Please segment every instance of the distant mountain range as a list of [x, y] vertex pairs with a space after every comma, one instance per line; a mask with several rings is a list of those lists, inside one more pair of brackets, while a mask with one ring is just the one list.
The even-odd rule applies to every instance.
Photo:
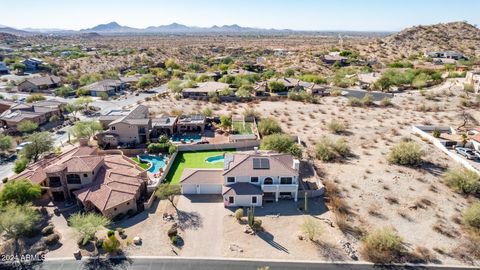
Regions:
[[112, 22], [105, 24], [100, 24], [91, 28], [76, 30], [71, 30], [51, 28], [42, 29], [36, 28], [32, 28], [18, 29], [11, 27], [0, 25], [0, 32], [21, 36], [44, 35], [74, 35], [90, 33], [97, 33], [101, 35], [134, 34], [162, 34], [201, 33], [235, 33], [282, 34], [296, 33], [319, 32], [332, 35], [336, 33], [350, 33], [355, 34], [360, 32], [350, 31], [299, 31], [287, 29], [271, 29], [259, 28], [243, 27], [236, 24], [219, 26], [215, 25], [210, 27], [205, 27], [189, 26], [177, 23], [158, 26], [151, 26], [144, 28], [135, 28], [121, 25], [116, 22]]

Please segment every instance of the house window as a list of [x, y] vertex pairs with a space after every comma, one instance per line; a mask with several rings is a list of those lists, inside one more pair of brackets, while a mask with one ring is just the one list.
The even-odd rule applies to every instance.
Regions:
[[254, 183], [258, 183], [259, 182], [259, 178], [257, 177], [251, 177], [251, 182]]
[[67, 183], [70, 184], [81, 184], [81, 180], [79, 175], [77, 174], [69, 174], [65, 177], [67, 178]]
[[116, 130], [114, 125], [113, 127], [112, 125], [111, 130]]
[[252, 196], [252, 204], [257, 204], [257, 197], [256, 196]]
[[227, 182], [230, 183], [234, 183], [235, 181], [235, 177], [227, 177]]
[[61, 182], [60, 177], [49, 177], [49, 187], [59, 187], [61, 186]]
[[268, 177], [264, 179], [264, 185], [272, 185], [273, 183], [273, 179], [269, 177]]
[[230, 196], [229, 199], [229, 204], [234, 204], [234, 197]]
[[280, 183], [283, 184], [292, 184], [293, 180], [292, 181], [292, 177], [281, 177], [280, 179]]
[[89, 177], [88, 176], [86, 173], [82, 175], [85, 177]]

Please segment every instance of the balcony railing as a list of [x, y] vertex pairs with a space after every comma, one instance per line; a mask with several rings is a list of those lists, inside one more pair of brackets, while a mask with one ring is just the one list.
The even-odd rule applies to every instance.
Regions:
[[271, 185], [263, 185], [261, 186], [263, 191], [266, 192], [274, 192], [278, 190], [279, 191], [294, 191], [298, 189], [298, 185], [296, 184], [275, 184]]

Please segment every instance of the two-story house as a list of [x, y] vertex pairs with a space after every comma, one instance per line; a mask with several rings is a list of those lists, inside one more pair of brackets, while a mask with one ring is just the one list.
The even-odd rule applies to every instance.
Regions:
[[181, 184], [182, 194], [221, 194], [226, 207], [259, 206], [268, 201], [275, 202], [281, 199], [292, 199], [297, 202], [299, 181], [299, 160], [294, 159], [292, 155], [273, 152], [256, 150], [251, 152], [239, 152], [231, 154], [225, 154], [224, 159], [224, 169], [194, 169], [184, 170], [181, 179]]
[[131, 211], [140, 211], [143, 197], [145, 197], [148, 178], [147, 172], [128, 158], [120, 154], [114, 155], [100, 155], [96, 148], [90, 147], [84, 143], [80, 147], [72, 149], [58, 156], [48, 157], [30, 165], [26, 170], [12, 178], [11, 180], [22, 179], [27, 179], [34, 183], [38, 184], [53, 201], [75, 201], [87, 211], [91, 210], [99, 212], [106, 216], [111, 217]]
[[109, 129], [103, 133], [97, 134], [96, 138], [101, 144], [111, 146], [116, 146], [120, 144], [125, 144], [129, 143], [140, 144], [148, 142], [151, 128], [151, 120], [149, 117], [148, 107], [142, 105], [138, 105], [132, 111], [121, 111], [117, 110], [112, 112], [112, 114], [103, 116], [98, 120]]

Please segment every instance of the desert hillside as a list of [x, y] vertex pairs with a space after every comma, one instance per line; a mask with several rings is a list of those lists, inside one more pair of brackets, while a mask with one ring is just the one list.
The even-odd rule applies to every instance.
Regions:
[[408, 56], [422, 52], [440, 50], [452, 50], [459, 51], [469, 56], [480, 56], [480, 29], [473, 25], [463, 22], [451, 22], [432, 25], [423, 25], [407, 28], [399, 32], [384, 38], [378, 41], [377, 46], [378, 52], [382, 58], [389, 58], [401, 55]]

